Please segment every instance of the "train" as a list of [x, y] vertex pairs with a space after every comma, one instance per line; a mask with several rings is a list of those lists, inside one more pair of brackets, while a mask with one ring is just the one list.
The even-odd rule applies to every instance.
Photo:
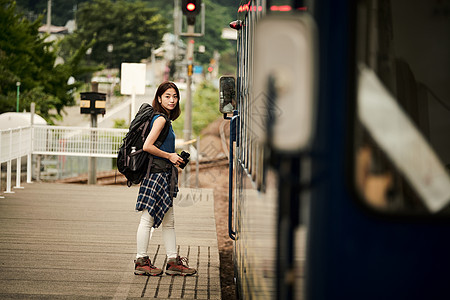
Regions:
[[221, 76], [220, 81], [220, 110], [225, 118], [230, 120], [229, 235], [234, 244], [233, 259], [237, 299], [450, 299], [450, 109], [450, 1], [446, 0], [294, 0], [290, 1], [246, 0], [237, 7], [237, 19], [229, 23], [237, 32], [237, 63], [235, 76]]

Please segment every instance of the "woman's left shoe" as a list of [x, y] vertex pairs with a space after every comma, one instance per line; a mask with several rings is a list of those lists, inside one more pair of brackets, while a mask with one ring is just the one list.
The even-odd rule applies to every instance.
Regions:
[[176, 275], [187, 276], [195, 274], [197, 272], [195, 268], [190, 268], [188, 265], [188, 259], [185, 257], [181, 257], [177, 256], [179, 257], [169, 259], [169, 260], [166, 267], [166, 272], [164, 272], [168, 275]]

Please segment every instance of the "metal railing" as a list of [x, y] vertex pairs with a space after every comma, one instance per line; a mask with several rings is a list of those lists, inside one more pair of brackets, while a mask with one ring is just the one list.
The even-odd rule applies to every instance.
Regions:
[[75, 127], [50, 126], [33, 126], [33, 143], [32, 154], [55, 155], [82, 156], [95, 157], [107, 157], [112, 158], [117, 157], [118, 150], [124, 137], [128, 131], [128, 129], [85, 128]]
[[[0, 130], [0, 165], [6, 162], [7, 166], [6, 185], [6, 189], [5, 193], [12, 193], [11, 189], [12, 167], [13, 160], [16, 160], [16, 184], [15, 188], [22, 188], [20, 183], [21, 173], [21, 160], [23, 156], [27, 156], [27, 182], [31, 182], [31, 165], [32, 143], [32, 128], [30, 126], [4, 130]], [[0, 189], [1, 187], [1, 167], [0, 169]]]
[[[124, 129], [87, 128], [77, 127], [51, 126], [38, 126], [36, 125], [3, 130], [0, 130], [0, 165], [6, 163], [6, 188], [5, 193], [13, 193], [11, 189], [12, 169], [13, 162], [16, 161], [16, 184], [15, 188], [22, 188], [20, 184], [22, 164], [22, 157], [27, 156], [27, 182], [31, 182], [32, 172], [32, 154], [45, 155], [59, 155], [114, 158], [117, 154], [122, 141], [128, 130]], [[0, 167], [0, 193], [1, 191], [1, 169]]]
[[[22, 157], [26, 157], [27, 162], [26, 166], [27, 178], [27, 183], [32, 182], [32, 155], [82, 156], [87, 157], [113, 158], [117, 157], [118, 150], [128, 130], [128, 129], [89, 128], [81, 127], [49, 126], [41, 125], [36, 125], [32, 126], [22, 127], [12, 129], [0, 130], [0, 166], [6, 162], [6, 186], [5, 193], [13, 193], [11, 189], [12, 169], [14, 162], [16, 163], [16, 184], [13, 188], [21, 188]], [[191, 158], [196, 161], [196, 186], [198, 186], [199, 160], [197, 150], [199, 147], [199, 139], [195, 139], [187, 142], [176, 141], [176, 148], [190, 146]], [[2, 172], [0, 167], [0, 197], [1, 199]], [[187, 179], [186, 177], [183, 184], [187, 184]], [[40, 166], [37, 166], [39, 174]], [[186, 169], [184, 174], [188, 174]], [[193, 147], [195, 143], [197, 147]]]

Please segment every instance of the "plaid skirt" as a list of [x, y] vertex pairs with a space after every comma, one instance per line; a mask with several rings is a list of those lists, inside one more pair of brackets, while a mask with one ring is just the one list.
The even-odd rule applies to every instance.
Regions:
[[165, 214], [173, 204], [173, 197], [176, 197], [178, 189], [175, 185], [174, 195], [171, 198], [170, 192], [171, 172], [163, 172], [161, 173], [150, 173], [149, 177], [144, 178], [140, 186], [139, 192], [136, 205], [136, 210], [139, 211], [148, 210], [150, 215], [154, 218], [153, 228], [158, 228], [162, 222]]

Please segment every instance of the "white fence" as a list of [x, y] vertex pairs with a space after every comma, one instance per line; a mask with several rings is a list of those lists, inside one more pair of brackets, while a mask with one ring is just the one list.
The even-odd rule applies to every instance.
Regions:
[[[11, 193], [12, 162], [16, 160], [16, 184], [15, 188], [21, 188], [20, 184], [21, 170], [21, 158], [27, 156], [27, 182], [31, 182], [31, 177], [32, 168], [31, 164], [32, 154], [55, 155], [80, 156], [95, 157], [116, 157], [119, 147], [128, 129], [120, 129], [87, 128], [75, 127], [49, 126], [28, 126], [4, 130], [0, 130], [0, 164], [7, 163], [6, 186], [5, 193]], [[1, 178], [1, 168], [0, 170], [0, 180]]]
[[[27, 182], [31, 182], [31, 168], [32, 140], [32, 132], [31, 127], [21, 127], [17, 128], [0, 131], [0, 164], [7, 162], [7, 185], [5, 193], [11, 193], [11, 172], [13, 160], [16, 160], [16, 188], [21, 188], [20, 184], [21, 172], [21, 159], [23, 156], [27, 156]], [[0, 188], [1, 186], [1, 168], [0, 170]]]
[[32, 154], [57, 155], [79, 156], [100, 157], [108, 157], [113, 158], [117, 156], [117, 152], [124, 137], [128, 130], [124, 129], [85, 128], [66, 127], [58, 126], [33, 126], [33, 139]]

